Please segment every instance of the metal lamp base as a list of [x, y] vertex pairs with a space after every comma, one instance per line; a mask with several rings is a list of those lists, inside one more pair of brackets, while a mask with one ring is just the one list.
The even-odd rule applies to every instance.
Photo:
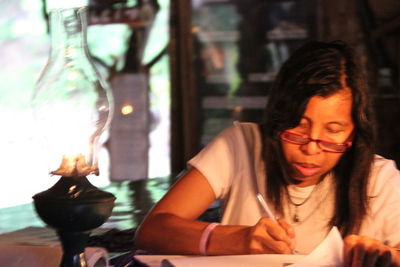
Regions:
[[94, 186], [88, 181], [86, 177], [61, 177], [59, 181], [49, 189], [33, 196], [35, 208], [38, 215], [46, 224], [55, 229], [61, 242], [63, 250], [63, 255], [60, 266], [63, 267], [86, 267], [87, 265], [84, 255], [84, 251], [90, 234], [90, 230], [98, 227], [104, 223], [111, 214], [114, 205], [115, 197], [113, 194], [103, 191]]

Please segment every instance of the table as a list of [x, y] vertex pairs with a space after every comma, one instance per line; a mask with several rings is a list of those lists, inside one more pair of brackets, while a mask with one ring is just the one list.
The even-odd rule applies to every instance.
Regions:
[[[100, 188], [113, 194], [117, 197], [111, 217], [99, 228], [94, 230], [89, 240], [89, 246], [94, 247], [102, 247], [108, 250], [111, 257], [121, 256], [120, 261], [125, 256], [136, 249], [133, 240], [134, 233], [136, 228], [150, 209], [167, 191], [170, 187], [172, 182], [170, 177], [159, 177], [161, 178], [147, 179], [135, 181], [113, 182], [110, 185]], [[52, 229], [46, 227], [34, 211], [33, 202], [21, 205], [0, 209], [0, 250], [6, 251], [7, 247], [14, 246], [14, 249], [23, 250], [30, 246], [36, 246], [36, 248], [29, 248], [31, 252], [50, 253], [54, 254], [56, 259], [60, 252], [59, 242], [55, 233]], [[214, 206], [205, 212], [199, 219], [206, 221], [218, 221], [220, 218], [219, 206]], [[22, 235], [20, 240], [11, 239], [9, 233], [14, 231]], [[30, 237], [27, 243], [27, 232]]]
[[[134, 250], [133, 236], [136, 228], [151, 207], [163, 196], [170, 186], [170, 181], [169, 177], [162, 177], [153, 179], [146, 179], [137, 181], [111, 182], [108, 186], [100, 188], [113, 194], [117, 197], [111, 217], [99, 228], [94, 230], [89, 240], [89, 246], [104, 247], [109, 251], [110, 256], [120, 255], [122, 253]], [[0, 209], [0, 259], [3, 254], [3, 261], [15, 258], [15, 250], [28, 256], [24, 258], [20, 258], [20, 262], [16, 263], [18, 267], [25, 266], [34, 267], [32, 257], [36, 256], [38, 266], [42, 266], [39, 263], [46, 259], [46, 267], [53, 266], [57, 266], [61, 255], [61, 248], [57, 237], [54, 230], [47, 228], [37, 215], [34, 209], [33, 202], [20, 205]], [[24, 265], [25, 262], [30, 262], [30, 265]]]

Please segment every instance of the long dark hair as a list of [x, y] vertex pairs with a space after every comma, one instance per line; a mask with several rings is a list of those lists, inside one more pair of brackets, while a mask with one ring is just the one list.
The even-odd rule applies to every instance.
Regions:
[[312, 41], [307, 43], [294, 52], [290, 58], [284, 63], [271, 88], [263, 125], [263, 156], [266, 167], [266, 174], [267, 196], [274, 205], [277, 211], [283, 214], [283, 209], [282, 205], [283, 197], [287, 192], [287, 185], [294, 182], [289, 173], [288, 165], [284, 157], [277, 134], [280, 131], [295, 127], [299, 124], [308, 102], [314, 96], [328, 97], [346, 87], [351, 90], [353, 103], [352, 108], [352, 117], [355, 127], [355, 133], [352, 147], [341, 158], [333, 170], [336, 191], [334, 216], [331, 218], [330, 225], [336, 225], [344, 236], [351, 233], [355, 233], [359, 230], [362, 220], [366, 214], [368, 207], [367, 184], [373, 157], [375, 133], [372, 110], [366, 84], [361, 77], [350, 48], [343, 41], [327, 42]]

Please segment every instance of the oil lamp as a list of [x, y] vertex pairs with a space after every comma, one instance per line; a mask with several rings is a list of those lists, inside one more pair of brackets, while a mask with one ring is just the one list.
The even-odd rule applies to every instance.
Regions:
[[80, 8], [56, 9], [50, 11], [51, 50], [48, 61], [37, 83], [32, 103], [32, 107], [38, 128], [47, 143], [49, 172], [52, 176], [62, 176], [59, 180], [49, 189], [33, 196], [35, 209], [40, 218], [48, 225], [55, 229], [61, 242], [63, 250], [63, 256], [60, 267], [76, 267], [86, 266], [84, 255], [84, 249], [91, 230], [101, 225], [111, 214], [114, 204], [115, 198], [112, 194], [99, 189], [91, 184], [86, 176], [99, 174], [97, 155], [100, 147], [100, 137], [110, 124], [113, 109], [111, 92], [106, 82], [101, 77], [95, 67], [88, 51], [86, 39], [87, 17], [87, 11], [85, 7]]

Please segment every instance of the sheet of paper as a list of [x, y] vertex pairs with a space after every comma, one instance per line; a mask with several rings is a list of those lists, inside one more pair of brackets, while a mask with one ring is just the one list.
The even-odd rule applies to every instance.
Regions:
[[255, 267], [281, 267], [289, 265], [305, 257], [304, 255], [288, 255], [266, 254], [260, 254], [256, 255], [242, 255], [220, 256], [184, 256], [170, 255], [172, 256], [164, 255], [136, 255], [135, 258], [141, 262], [144, 263], [150, 267], [201, 267], [207, 266], [208, 267], [246, 267], [250, 266]]
[[287, 255], [265, 254], [259, 254], [257, 255], [243, 255], [221, 256], [200, 257], [192, 258], [179, 258], [167, 260], [163, 261], [161, 266], [164, 267], [205, 267], [203, 266], [212, 267], [266, 267], [264, 266], [273, 267], [280, 267], [287, 266], [299, 260], [305, 256], [303, 255]]
[[142, 263], [149, 267], [161, 267], [161, 262], [166, 259], [183, 258], [189, 257], [191, 256], [173, 255], [134, 255], [134, 258], [141, 263]]
[[308, 255], [293, 255], [269, 254], [247, 255], [217, 256], [190, 256], [168, 255], [135, 255], [134, 257], [141, 262], [144, 263], [150, 267], [201, 267], [205, 266], [210, 267], [246, 267], [250, 266], [255, 267], [333, 267], [339, 267], [343, 266], [343, 240], [337, 228], [338, 227], [333, 227], [324, 240]]
[[337, 227], [333, 227], [326, 237], [312, 252], [302, 259], [293, 264], [292, 264], [287, 267], [339, 267], [343, 266], [343, 253], [344, 245], [343, 240]]

